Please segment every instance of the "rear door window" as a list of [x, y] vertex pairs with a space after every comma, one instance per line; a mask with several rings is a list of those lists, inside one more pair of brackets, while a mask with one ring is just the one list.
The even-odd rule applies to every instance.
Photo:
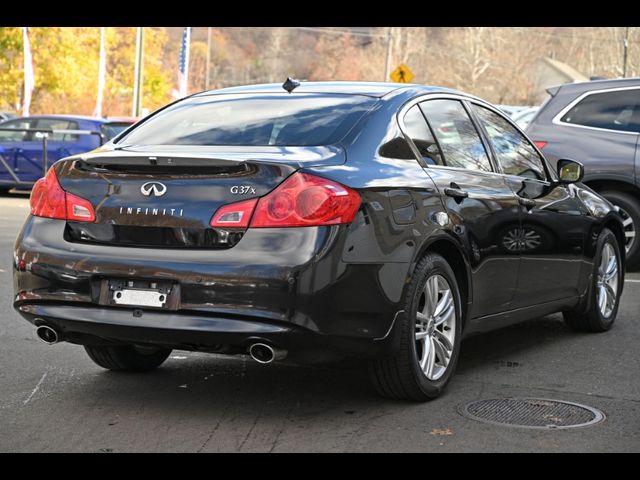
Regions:
[[[35, 128], [39, 129], [54, 130], [78, 130], [78, 122], [62, 119], [38, 119], [35, 123]], [[48, 140], [50, 141], [73, 142], [77, 141], [80, 135], [61, 132], [57, 132], [49, 135]], [[36, 133], [35, 137], [41, 138], [41, 134], [39, 135]]]
[[640, 89], [630, 89], [588, 94], [561, 117], [560, 121], [564, 123], [620, 131], [632, 132], [636, 133], [640, 132]]
[[113, 122], [111, 123], [106, 123], [101, 126], [101, 131], [104, 136], [105, 141], [109, 141], [132, 125], [129, 123], [119, 123]]
[[447, 166], [462, 168], [480, 171], [492, 171], [491, 163], [479, 134], [461, 102], [456, 100], [438, 99], [422, 102], [420, 106], [435, 136], [442, 151]]

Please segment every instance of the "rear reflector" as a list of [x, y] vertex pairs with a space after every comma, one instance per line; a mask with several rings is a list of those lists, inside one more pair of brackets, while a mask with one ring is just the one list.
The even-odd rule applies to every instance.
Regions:
[[95, 222], [95, 212], [91, 203], [87, 200], [72, 194], [65, 192], [60, 185], [54, 168], [50, 168], [45, 177], [38, 180], [33, 187], [30, 198], [31, 214], [35, 216], [58, 219], [85, 222]]
[[538, 149], [542, 150], [547, 144], [549, 142], [545, 141], [534, 141], [534, 143]]

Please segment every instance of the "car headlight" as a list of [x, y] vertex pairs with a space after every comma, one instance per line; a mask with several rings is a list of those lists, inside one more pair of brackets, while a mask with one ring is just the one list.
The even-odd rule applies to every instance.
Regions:
[[585, 206], [593, 216], [599, 218], [604, 216], [608, 213], [609, 209], [606, 203], [602, 198], [595, 194], [589, 191], [585, 190], [579, 190], [578, 193], [579, 198], [580, 198]]

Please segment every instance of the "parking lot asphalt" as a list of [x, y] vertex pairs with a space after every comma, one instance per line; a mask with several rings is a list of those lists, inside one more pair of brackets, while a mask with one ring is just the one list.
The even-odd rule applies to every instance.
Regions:
[[[103, 370], [92, 363], [81, 347], [69, 344], [45, 345], [35, 338], [34, 329], [13, 311], [11, 271], [13, 242], [28, 211], [28, 196], [14, 193], [0, 198], [0, 452], [147, 452], [279, 452], [344, 451], [489, 452], [640, 451], [640, 273], [629, 273], [615, 328], [605, 334], [580, 334], [567, 329], [558, 314], [464, 340], [457, 373], [442, 398], [421, 404], [380, 399], [368, 382], [365, 365], [356, 361], [328, 366], [301, 366], [285, 363], [263, 366], [245, 358], [176, 351], [158, 371], [145, 374], [119, 374]], [[553, 398], [601, 408], [607, 419], [593, 426], [563, 430], [538, 430], [491, 425], [464, 418], [458, 408], [475, 399], [513, 397]]]

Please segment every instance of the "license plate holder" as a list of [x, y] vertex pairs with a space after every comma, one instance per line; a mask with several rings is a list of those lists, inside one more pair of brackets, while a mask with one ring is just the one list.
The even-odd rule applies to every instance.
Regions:
[[167, 296], [166, 294], [162, 293], [157, 289], [135, 289], [123, 288], [113, 292], [112, 298], [115, 304], [132, 306], [151, 307], [161, 308], [165, 305]]
[[129, 279], [102, 279], [100, 282], [99, 304], [119, 307], [161, 309], [176, 310], [179, 308], [180, 295], [180, 285], [171, 281], [144, 280], [138, 279], [133, 280]]

